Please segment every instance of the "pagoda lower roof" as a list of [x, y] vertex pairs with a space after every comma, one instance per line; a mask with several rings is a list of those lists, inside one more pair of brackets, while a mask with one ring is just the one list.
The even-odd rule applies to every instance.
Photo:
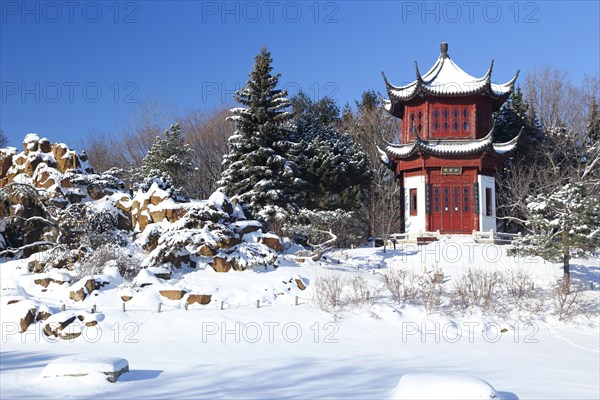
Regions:
[[382, 161], [388, 165], [390, 157], [397, 160], [409, 159], [421, 154], [429, 154], [444, 158], [452, 158], [477, 154], [489, 153], [499, 157], [508, 155], [515, 150], [522, 131], [514, 138], [509, 141], [501, 143], [493, 143], [493, 136], [494, 126], [485, 137], [478, 139], [444, 140], [445, 139], [431, 140], [425, 140], [421, 138], [415, 133], [415, 141], [405, 144], [388, 144], [383, 150], [379, 149]]

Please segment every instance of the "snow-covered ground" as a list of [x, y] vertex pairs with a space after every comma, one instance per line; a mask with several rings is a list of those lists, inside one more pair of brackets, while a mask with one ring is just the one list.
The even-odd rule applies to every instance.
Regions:
[[[600, 339], [598, 318], [580, 317], [565, 323], [548, 314], [542, 317], [525, 309], [510, 315], [475, 312], [428, 314], [419, 306], [402, 306], [393, 302], [380, 280], [382, 272], [399, 267], [422, 275], [424, 270], [443, 269], [447, 288], [470, 269], [524, 271], [541, 287], [554, 283], [562, 274], [561, 267], [535, 258], [517, 259], [506, 256], [504, 247], [476, 244], [466, 237], [444, 237], [441, 242], [422, 247], [412, 245], [384, 253], [380, 247], [328, 252], [320, 262], [297, 262], [291, 254], [279, 257], [277, 270], [218, 273], [206, 267], [176, 272], [168, 284], [191, 293], [213, 295], [210, 305], [191, 304], [186, 311], [183, 300], [165, 300], [154, 284], [137, 291], [113, 275], [104, 277], [111, 283], [79, 303], [67, 299], [70, 289], [52, 281], [47, 288], [33, 283], [37, 276], [27, 273], [25, 261], [11, 261], [0, 265], [2, 339], [1, 344], [0, 398], [117, 398], [374, 398], [390, 398], [402, 375], [424, 372], [465, 374], [486, 380], [505, 398], [598, 398], [600, 394]], [[334, 271], [349, 277], [359, 275], [366, 280], [376, 300], [327, 312], [316, 309], [310, 295], [316, 278]], [[16, 333], [17, 305], [25, 301], [42, 302], [57, 313], [64, 302], [66, 309], [85, 316], [78, 329], [84, 334], [70, 341], [44, 336], [41, 323], [32, 324], [26, 333]], [[130, 370], [114, 384], [95, 376], [79, 377], [41, 378], [43, 368], [49, 363], [60, 357], [119, 357], [127, 359]], [[573, 277], [587, 287], [595, 286], [584, 295], [599, 299], [600, 267], [598, 258], [574, 261]], [[308, 286], [306, 290], [299, 289], [294, 278], [299, 276]], [[121, 295], [133, 295], [123, 312]], [[91, 318], [89, 312], [95, 304], [98, 312]], [[25, 299], [7, 306], [9, 299]], [[84, 326], [90, 320], [98, 321], [98, 325]]]

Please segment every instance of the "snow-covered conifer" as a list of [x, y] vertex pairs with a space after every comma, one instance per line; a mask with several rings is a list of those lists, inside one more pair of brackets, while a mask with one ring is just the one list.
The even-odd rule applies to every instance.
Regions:
[[165, 130], [163, 137], [157, 137], [151, 149], [143, 160], [142, 171], [144, 178], [152, 178], [159, 177], [164, 174], [168, 175], [173, 184], [177, 188], [184, 187], [186, 182], [186, 177], [193, 171], [192, 162], [192, 151], [189, 145], [184, 142], [184, 136], [178, 123]]
[[235, 100], [245, 107], [231, 109], [233, 116], [229, 118], [235, 122], [236, 132], [229, 139], [229, 152], [224, 158], [224, 170], [218, 183], [219, 188], [234, 200], [240, 203], [248, 215], [272, 226], [282, 223], [297, 209], [296, 202], [300, 194], [302, 181], [298, 176], [298, 166], [287, 157], [290, 131], [288, 123], [292, 114], [288, 113], [289, 101], [286, 97], [287, 92], [277, 89], [280, 74], [272, 75], [272, 59], [269, 53], [264, 47], [257, 56], [247, 84], [236, 93]]

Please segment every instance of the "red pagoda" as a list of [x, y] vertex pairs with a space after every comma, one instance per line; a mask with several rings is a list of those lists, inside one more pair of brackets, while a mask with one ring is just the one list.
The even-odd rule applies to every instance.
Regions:
[[385, 109], [392, 115], [402, 120], [400, 144], [386, 143], [384, 149], [380, 150], [382, 161], [392, 169], [403, 186], [404, 232], [417, 234], [427, 231], [437, 231], [444, 233], [470, 234], [474, 231], [496, 230], [495, 181], [494, 176], [497, 168], [515, 148], [520, 135], [505, 143], [494, 143], [494, 130], [492, 113], [498, 110], [511, 94], [518, 75], [505, 84], [491, 83], [493, 60], [486, 74], [480, 78], [476, 78], [463, 71], [449, 56], [447, 43], [442, 43], [440, 56], [430, 70], [421, 75], [416, 63], [416, 81], [404, 86], [395, 86], [389, 83], [383, 73], [389, 99], [383, 102]]

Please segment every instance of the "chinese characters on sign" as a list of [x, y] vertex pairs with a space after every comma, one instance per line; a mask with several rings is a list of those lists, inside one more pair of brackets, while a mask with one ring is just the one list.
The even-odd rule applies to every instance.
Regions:
[[450, 167], [451, 166], [444, 166], [446, 167], [442, 167], [441, 170], [442, 175], [461, 175], [462, 171], [462, 167], [458, 167], [454, 166]]

